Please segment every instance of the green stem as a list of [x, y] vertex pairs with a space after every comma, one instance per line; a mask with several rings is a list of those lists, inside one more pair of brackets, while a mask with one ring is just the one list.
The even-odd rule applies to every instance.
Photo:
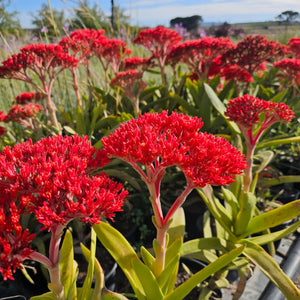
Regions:
[[249, 192], [252, 180], [252, 172], [253, 160], [253, 156], [255, 148], [255, 145], [250, 145], [252, 144], [247, 143], [247, 150], [246, 159], [248, 167], [245, 169], [244, 182], [244, 192]]
[[57, 300], [61, 300], [65, 299], [64, 296], [64, 288], [61, 281], [60, 271], [59, 266], [60, 258], [59, 251], [59, 247], [61, 239], [65, 226], [57, 225], [51, 228], [52, 233], [49, 248], [49, 260], [50, 260], [52, 264], [48, 269], [50, 277], [50, 282], [49, 287], [53, 293], [54, 293]]

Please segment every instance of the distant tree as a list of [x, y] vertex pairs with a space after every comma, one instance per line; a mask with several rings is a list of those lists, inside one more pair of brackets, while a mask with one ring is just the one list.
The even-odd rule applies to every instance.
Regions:
[[285, 11], [280, 14], [275, 18], [279, 23], [283, 23], [287, 25], [288, 25], [292, 22], [298, 19], [299, 19], [300, 16], [299, 13], [294, 11], [288, 10], [289, 11]]
[[231, 30], [231, 25], [226, 22], [222, 23], [224, 24], [218, 26], [214, 31], [215, 38], [216, 37], [227, 37], [229, 36], [230, 28]]
[[10, 0], [0, 0], [0, 31], [4, 34], [15, 34], [22, 31], [22, 29], [19, 20], [15, 17], [17, 16], [17, 12], [7, 12], [7, 8], [10, 4]]
[[174, 28], [175, 26], [175, 24], [180, 24], [189, 31], [193, 30], [197, 30], [203, 21], [202, 16], [198, 15], [192, 15], [194, 16], [186, 17], [177, 17], [173, 19], [170, 20], [170, 26]]
[[50, 9], [48, 5], [44, 3], [43, 2], [41, 9], [37, 11], [37, 13], [33, 15], [33, 19], [32, 23], [36, 27], [34, 31], [37, 33], [41, 32], [41, 30], [45, 32], [50, 36], [58, 36], [62, 34], [64, 34], [63, 29], [64, 24], [66, 23], [66, 19], [64, 15], [64, 11], [55, 9]]

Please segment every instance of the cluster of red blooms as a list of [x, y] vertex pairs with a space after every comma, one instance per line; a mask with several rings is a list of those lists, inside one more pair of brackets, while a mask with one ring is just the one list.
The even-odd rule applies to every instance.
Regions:
[[153, 29], [147, 29], [140, 31], [138, 37], [133, 40], [134, 43], [140, 44], [152, 52], [152, 56], [158, 60], [160, 66], [164, 66], [166, 62], [167, 57], [171, 51], [174, 45], [178, 44], [182, 38], [176, 31], [160, 26]]
[[197, 40], [192, 40], [186, 41], [180, 44], [173, 46], [172, 50], [169, 55], [168, 58], [172, 64], [176, 63], [180, 61], [185, 63], [189, 66], [191, 71], [197, 72], [198, 74], [207, 73], [214, 59], [223, 54], [234, 46], [228, 38], [222, 38], [204, 37]]
[[284, 77], [285, 81], [289, 84], [296, 84], [298, 87], [300, 84], [300, 59], [297, 59], [287, 58], [282, 60], [275, 63], [274, 62], [274, 67], [280, 69], [280, 73], [276, 75], [279, 77]]
[[46, 77], [52, 78], [56, 76], [59, 72], [66, 68], [70, 68], [77, 65], [77, 59], [67, 54], [61, 46], [53, 44], [31, 44], [20, 49], [20, 53], [13, 55], [5, 61], [4, 61], [0, 67], [0, 78], [15, 79], [32, 82], [29, 76], [26, 71], [29, 69], [36, 73], [39, 78], [43, 81]]
[[110, 85], [113, 86], [118, 86], [122, 88], [129, 97], [131, 96], [133, 92], [133, 88], [136, 87], [140, 90], [146, 88], [146, 84], [142, 79], [142, 77], [143, 73], [135, 70], [126, 70], [128, 71], [119, 72], [116, 76], [116, 77], [111, 80]]
[[4, 120], [4, 122], [11, 122], [9, 121], [17, 122], [19, 123], [28, 118], [32, 118], [34, 116], [42, 110], [43, 110], [43, 106], [33, 103], [31, 103], [27, 104], [23, 105], [25, 106], [15, 105], [9, 110]]
[[[198, 117], [191, 117], [173, 112], [170, 116], [165, 110], [161, 113], [147, 113], [123, 124], [107, 137], [102, 138], [102, 142], [109, 157], [122, 159], [132, 165], [140, 174], [146, 182], [160, 182], [163, 176], [165, 168], [176, 164], [184, 173], [189, 183], [194, 187], [203, 187], [208, 184], [228, 184], [232, 182], [235, 175], [240, 174], [246, 166], [243, 155], [227, 141], [223, 138], [200, 132], [203, 123]], [[140, 169], [139, 164], [146, 166], [146, 174]]]
[[115, 74], [119, 71], [121, 64], [123, 59], [131, 53], [131, 50], [127, 48], [125, 42], [121, 40], [113, 39], [109, 39], [104, 36], [94, 41], [91, 48], [93, 53], [99, 60], [104, 70], [108, 69], [109, 65], [111, 66]]
[[259, 67], [266, 62], [276, 61], [285, 55], [287, 51], [287, 47], [277, 42], [268, 40], [265, 36], [255, 35], [249, 35], [239, 42], [236, 46], [229, 50], [224, 54], [222, 58], [225, 63], [231, 64], [235, 64], [246, 71], [251, 75], [258, 70]]
[[233, 79], [237, 81], [244, 82], [252, 82], [253, 80], [253, 79], [250, 73], [241, 68], [237, 65], [228, 65], [220, 69], [220, 73], [223, 78], [227, 81], [229, 81]]
[[289, 40], [288, 45], [289, 45], [288, 52], [291, 53], [294, 58], [299, 59], [300, 59], [300, 38], [298, 37], [294, 37]]
[[[246, 94], [247, 95], [230, 100], [225, 114], [230, 120], [235, 122], [242, 128], [248, 130], [253, 128], [255, 124], [261, 124], [261, 127], [265, 129], [266, 128], [277, 122], [289, 122], [295, 117], [293, 111], [286, 104], [282, 103], [275, 103], [268, 101], [262, 100], [256, 97]], [[261, 122], [260, 118], [263, 113], [264, 117], [263, 121]]]
[[122, 69], [126, 70], [130, 70], [135, 69], [139, 71], [144, 71], [150, 67], [153, 66], [152, 57], [148, 58], [134, 57], [128, 57], [127, 59], [126, 57], [122, 63]]
[[80, 63], [86, 63], [89, 58], [93, 55], [91, 48], [93, 44], [96, 40], [101, 39], [106, 30], [81, 29], [72, 32], [69, 36], [64, 37], [59, 43], [65, 50], [66, 52], [70, 52], [72, 55], [78, 59]]
[[33, 237], [27, 231], [23, 231], [19, 222], [19, 214], [34, 214], [37, 220], [48, 230], [53, 230], [59, 226], [66, 226], [72, 219], [77, 218], [84, 222], [92, 224], [99, 222], [102, 216], [112, 219], [116, 211], [120, 211], [127, 194], [122, 185], [111, 180], [104, 174], [91, 175], [91, 171], [107, 162], [107, 157], [102, 155], [100, 150], [95, 157], [96, 148], [92, 147], [87, 137], [72, 136], [66, 137], [59, 135], [54, 137], [44, 138], [34, 144], [30, 141], [15, 145], [13, 148], [7, 146], [0, 154], [0, 189], [1, 193], [0, 220], [0, 270], [5, 278], [10, 278], [13, 271], [20, 267], [20, 263], [31, 251], [29, 243]]
[[25, 104], [32, 101], [38, 101], [45, 97], [44, 96], [44, 95], [38, 92], [24, 92], [20, 94], [16, 97], [16, 100], [17, 104], [21, 104], [19, 105]]

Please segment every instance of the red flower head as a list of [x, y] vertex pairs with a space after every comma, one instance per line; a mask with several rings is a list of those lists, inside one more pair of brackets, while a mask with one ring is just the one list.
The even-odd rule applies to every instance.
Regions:
[[[2, 275], [4, 280], [10, 279], [14, 279], [12, 276], [16, 269], [22, 269], [22, 265], [23, 260], [29, 256], [33, 252], [34, 252], [31, 248], [30, 243], [33, 239], [35, 235], [33, 234], [29, 234], [28, 230], [17, 230], [10, 232], [0, 232], [0, 272]], [[6, 218], [5, 222], [10, 222], [10, 220]], [[4, 231], [5, 229], [1, 224], [0, 225]]]
[[17, 105], [18, 104], [22, 104], [20, 105], [33, 101], [37, 101], [41, 100], [44, 96], [44, 95], [38, 92], [26, 92], [19, 94], [16, 98]]
[[253, 80], [253, 79], [250, 73], [241, 68], [237, 65], [230, 65], [229, 63], [229, 65], [223, 68], [220, 72], [222, 77], [224, 77], [226, 81], [229, 81], [233, 79], [237, 81], [244, 82], [252, 82]]
[[6, 116], [3, 111], [0, 111], [0, 120], [1, 122], [5, 121], [6, 117]]
[[[104, 149], [110, 157], [117, 157], [131, 164], [140, 174], [146, 183], [160, 181], [166, 168], [173, 165], [177, 165], [184, 173], [188, 181], [194, 187], [203, 187], [207, 184], [227, 184], [233, 181], [233, 177], [241, 172], [245, 165], [243, 155], [239, 152], [224, 139], [215, 137], [212, 135], [206, 134], [199, 131], [203, 124], [199, 118], [195, 117], [191, 117], [174, 112], [168, 117], [166, 110], [161, 113], [148, 113], [121, 125], [109, 136], [102, 139]], [[146, 165], [146, 174], [141, 170], [138, 164]]]
[[176, 31], [160, 26], [153, 29], [146, 29], [140, 31], [138, 37], [133, 40], [134, 43], [140, 44], [152, 52], [152, 56], [158, 60], [160, 66], [164, 66], [166, 62], [166, 59], [170, 52], [173, 46], [179, 43], [182, 38]]
[[11, 121], [21, 123], [24, 119], [28, 118], [32, 118], [34, 116], [42, 110], [43, 110], [43, 106], [37, 104], [31, 103], [30, 103], [23, 106], [16, 105], [11, 108], [6, 116], [4, 121], [6, 122], [10, 122]]
[[[230, 100], [225, 114], [230, 120], [236, 122], [239, 126], [244, 134], [251, 144], [255, 144], [264, 130], [273, 124], [277, 122], [289, 122], [295, 117], [293, 112], [286, 104], [282, 103], [275, 103], [268, 101], [262, 100], [256, 97], [247, 95]], [[252, 136], [252, 130], [255, 124], [260, 124], [260, 129], [254, 138]], [[263, 114], [264, 117], [262, 123], [260, 119]]]
[[222, 38], [204, 37], [197, 40], [190, 40], [174, 46], [168, 58], [174, 63], [181, 61], [185, 63], [189, 66], [190, 70], [198, 73], [199, 75], [206, 72], [207, 73], [214, 59], [225, 52], [233, 47], [232, 42], [227, 38]]
[[110, 85], [113, 86], [118, 86], [122, 88], [125, 92], [127, 96], [131, 97], [134, 93], [133, 89], [136, 87], [141, 91], [141, 90], [146, 88], [146, 84], [142, 79], [143, 73], [135, 70], [129, 70], [122, 72], [118, 73], [116, 77], [112, 79]]
[[282, 77], [285, 79], [286, 83], [298, 86], [300, 85], [300, 59], [293, 59], [287, 58], [282, 60], [275, 63], [274, 62], [274, 67], [279, 69], [281, 71], [280, 72], [277, 77]]
[[106, 70], [107, 70], [109, 65], [111, 66], [115, 74], [118, 73], [121, 64], [123, 59], [131, 53], [131, 50], [127, 48], [125, 42], [120, 40], [114, 39], [109, 39], [103, 36], [104, 37], [98, 38], [100, 39], [95, 40], [92, 46], [92, 51], [94, 55], [96, 55], [105, 71]]
[[29, 69], [36, 73], [41, 80], [43, 80], [48, 77], [52, 79], [60, 73], [63, 69], [72, 67], [77, 66], [77, 60], [73, 57], [65, 53], [65, 52], [61, 46], [53, 44], [32, 44], [21, 48], [21, 53], [14, 55], [10, 58], [3, 62], [1, 67], [0, 65], [0, 77], [5, 78], [12, 79], [17, 79], [29, 82], [33, 82], [27, 73], [28, 68]]
[[290, 39], [288, 43], [289, 46], [288, 51], [290, 53], [295, 57], [293, 58], [300, 59], [300, 38], [298, 37], [294, 37]]
[[29, 234], [29, 230], [23, 230], [20, 224], [20, 215], [21, 211], [16, 205], [13, 199], [9, 190], [9, 185], [5, 186], [5, 185], [0, 188], [1, 192], [0, 209], [0, 273], [2, 273], [4, 280], [8, 279], [13, 279], [12, 275], [16, 270], [18, 268], [23, 269], [21, 264], [25, 258], [33, 252], [31, 249], [30, 243], [33, 239], [35, 235], [33, 234]]
[[[115, 212], [120, 210], [127, 193], [120, 184], [112, 181], [104, 174], [90, 175], [91, 169], [95, 167], [96, 160], [94, 156], [96, 149], [92, 147], [86, 137], [72, 136], [63, 137], [59, 135], [54, 137], [44, 138], [34, 144], [30, 141], [15, 145], [13, 148], [6, 147], [0, 155], [0, 190], [9, 188], [10, 195], [15, 196], [19, 195], [19, 206], [29, 213], [34, 213], [38, 221], [49, 229], [64, 226], [74, 218], [80, 218], [83, 222], [96, 223], [100, 220], [101, 216], [112, 218]], [[97, 158], [103, 163], [108, 159], [98, 154]]]
[[149, 67], [153, 66], [152, 57], [150, 58], [132, 57], [127, 57], [123, 62], [123, 67], [125, 71], [128, 70], [136, 69], [139, 71], [144, 71], [148, 69]]
[[268, 40], [265, 36], [255, 35], [249, 35], [241, 41], [233, 48], [227, 51], [223, 56], [224, 61], [230, 64], [236, 64], [252, 75], [252, 74], [256, 72], [260, 65], [268, 61], [273, 61], [279, 58], [284, 56], [286, 52], [286, 46], [274, 41]]
[[105, 30], [84, 29], [80, 29], [72, 32], [69, 36], [64, 37], [59, 43], [60, 47], [61, 45], [65, 51], [70, 53], [79, 60], [80, 63], [86, 64], [88, 59], [92, 56], [91, 48], [94, 41], [102, 37], [105, 31]]
[[6, 128], [2, 126], [0, 126], [0, 136], [3, 135], [5, 135], [6, 131]]
[[91, 29], [81, 29], [74, 31], [69, 35], [70, 39], [76, 40], [79, 41], [79, 40], [87, 42], [91, 46], [95, 40], [96, 40], [102, 37], [105, 32], [105, 30], [103, 29], [97, 29], [99, 30]]

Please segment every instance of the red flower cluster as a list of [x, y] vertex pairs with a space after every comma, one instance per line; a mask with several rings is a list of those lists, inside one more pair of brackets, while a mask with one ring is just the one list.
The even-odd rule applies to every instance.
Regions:
[[81, 40], [90, 43], [91, 46], [93, 42], [102, 36], [105, 32], [105, 30], [103, 29], [96, 29], [98, 30], [92, 29], [80, 29], [70, 33], [69, 37], [72, 39], [77, 40]]
[[[123, 124], [107, 137], [102, 138], [102, 142], [109, 157], [117, 157], [131, 164], [141, 175], [146, 182], [159, 182], [163, 175], [165, 168], [176, 164], [184, 173], [188, 181], [195, 187], [203, 187], [207, 184], [228, 184], [233, 182], [233, 178], [236, 174], [240, 174], [246, 166], [243, 155], [227, 141], [199, 131], [203, 124], [200, 118], [195, 117], [191, 117], [174, 112], [168, 116], [166, 110], [161, 113], [147, 113], [137, 119], [135, 119]], [[139, 163], [146, 166], [146, 175], [142, 172], [137, 163]]]
[[58, 44], [63, 47], [66, 52], [69, 52], [75, 57], [82, 63], [86, 63], [88, 59], [92, 56], [91, 48], [94, 42], [103, 36], [105, 30], [84, 29], [80, 29], [72, 32], [69, 36], [64, 37]]
[[278, 74], [279, 77], [283, 77], [286, 81], [287, 83], [292, 84], [300, 85], [300, 59], [295, 59], [287, 58], [282, 60], [275, 63], [274, 62], [274, 67], [277, 68], [281, 71], [281, 74]]
[[77, 59], [65, 53], [65, 52], [61, 46], [53, 44], [32, 44], [21, 48], [20, 53], [13, 55], [8, 59], [6, 61], [2, 62], [2, 66], [0, 66], [0, 78], [17, 79], [31, 82], [26, 71], [29, 69], [36, 73], [41, 80], [43, 80], [47, 77], [53, 78], [61, 71], [66, 68], [77, 66]]
[[253, 80], [253, 79], [250, 73], [241, 68], [237, 65], [228, 65], [220, 70], [220, 73], [223, 78], [227, 81], [229, 81], [233, 79], [242, 82], [252, 82]]
[[127, 57], [123, 62], [123, 68], [125, 71], [128, 70], [136, 69], [140, 71], [144, 71], [153, 65], [152, 58], [153, 57], [149, 58], [133, 57]]
[[6, 116], [4, 112], [2, 111], [0, 111], [0, 121], [5, 121]]
[[82, 138], [76, 135], [69, 137], [56, 136], [42, 139], [34, 144], [30, 141], [17, 145], [13, 148], [5, 148], [1, 154], [0, 159], [1, 164], [0, 173], [0, 188], [8, 180], [7, 175], [8, 169], [10, 172], [10, 178], [14, 176], [14, 182], [10, 182], [10, 188], [12, 193], [27, 193], [28, 197], [20, 199], [20, 204], [26, 206], [27, 211], [35, 213], [38, 220], [48, 228], [55, 224], [65, 225], [71, 220], [75, 218], [80, 218], [85, 222], [95, 223], [99, 221], [100, 217], [103, 216], [110, 218], [114, 216], [114, 211], [119, 211], [126, 193], [120, 185], [110, 181], [104, 174], [92, 176], [89, 175], [90, 170], [97, 162], [94, 157], [96, 150], [89, 142], [86, 137]]
[[118, 86], [122, 88], [125, 92], [126, 94], [130, 96], [132, 94], [134, 85], [135, 86], [140, 90], [146, 88], [146, 84], [142, 79], [143, 73], [135, 70], [126, 70], [128, 71], [121, 72], [116, 75], [116, 77], [111, 80], [110, 85], [113, 86]]
[[43, 111], [43, 106], [37, 104], [31, 103], [30, 103], [23, 106], [15, 105], [10, 109], [4, 120], [6, 123], [11, 121], [21, 123], [24, 119], [31, 118], [41, 111], [42, 109]]
[[93, 54], [97, 56], [104, 70], [107, 70], [109, 65], [111, 66], [115, 74], [119, 71], [122, 60], [131, 53], [131, 50], [127, 48], [125, 42], [120, 40], [114, 39], [109, 39], [103, 36], [94, 41], [91, 47]]
[[10, 278], [12, 270], [19, 267], [21, 260], [31, 252], [28, 244], [33, 237], [26, 231], [22, 231], [18, 216], [22, 213], [33, 213], [39, 222], [49, 229], [64, 226], [74, 218], [79, 218], [84, 222], [97, 223], [102, 216], [112, 218], [115, 212], [121, 210], [121, 206], [127, 195], [121, 184], [112, 181], [105, 174], [89, 175], [95, 166], [106, 162], [108, 158], [99, 152], [95, 158], [96, 150], [85, 137], [74, 136], [68, 137], [57, 136], [45, 138], [34, 144], [30, 141], [15, 145], [13, 148], [7, 147], [0, 153], [0, 190], [1, 194], [0, 205], [0, 246], [1, 250], [0, 261], [0, 270], [5, 276]]
[[19, 94], [16, 98], [17, 105], [18, 104], [22, 104], [20, 105], [33, 101], [37, 101], [41, 100], [44, 96], [44, 95], [38, 92], [26, 92]]
[[13, 226], [6, 226], [6, 222], [12, 223], [11, 220], [19, 220], [19, 214], [14, 210], [13, 206], [9, 208], [9, 217], [7, 217], [8, 212], [5, 212], [3, 208], [0, 208], [0, 272], [2, 275], [4, 280], [13, 279], [13, 274], [17, 268], [22, 269], [22, 263], [24, 259], [30, 255], [34, 251], [31, 248], [30, 243], [33, 239], [35, 235], [33, 234], [29, 234], [28, 230], [23, 230], [17, 227], [16, 225], [15, 229]]
[[292, 54], [294, 58], [299, 59], [300, 59], [300, 38], [298, 37], [294, 37], [289, 40], [288, 45], [289, 45], [288, 52]]
[[213, 60], [220, 55], [224, 54], [227, 50], [232, 48], [233, 46], [232, 42], [227, 38], [221, 38], [206, 37], [196, 40], [190, 40], [174, 46], [169, 56], [168, 57], [172, 64], [182, 61], [188, 65], [191, 71], [198, 72], [196, 73], [200, 74], [204, 72], [208, 72], [210, 66]]
[[247, 129], [251, 129], [256, 124], [260, 124], [260, 116], [264, 113], [264, 120], [262, 123], [262, 127], [266, 128], [274, 123], [279, 122], [290, 122], [294, 118], [294, 114], [290, 108], [286, 104], [282, 103], [275, 103], [268, 101], [262, 100], [256, 97], [247, 94], [242, 97], [240, 97], [230, 100], [225, 114], [230, 120], [236, 122], [241, 127]]
[[223, 56], [223, 60], [227, 63], [232, 64], [236, 64], [252, 75], [259, 68], [261, 64], [265, 63], [266, 61], [275, 60], [285, 55], [287, 47], [277, 42], [268, 40], [265, 36], [255, 35], [249, 35], [241, 41], [233, 48], [227, 51]]
[[152, 56], [159, 60], [159, 66], [164, 66], [166, 62], [166, 59], [172, 49], [173, 46], [179, 43], [182, 38], [176, 31], [160, 26], [153, 29], [146, 29], [140, 31], [138, 37], [133, 40], [134, 43], [140, 44], [152, 52]]

